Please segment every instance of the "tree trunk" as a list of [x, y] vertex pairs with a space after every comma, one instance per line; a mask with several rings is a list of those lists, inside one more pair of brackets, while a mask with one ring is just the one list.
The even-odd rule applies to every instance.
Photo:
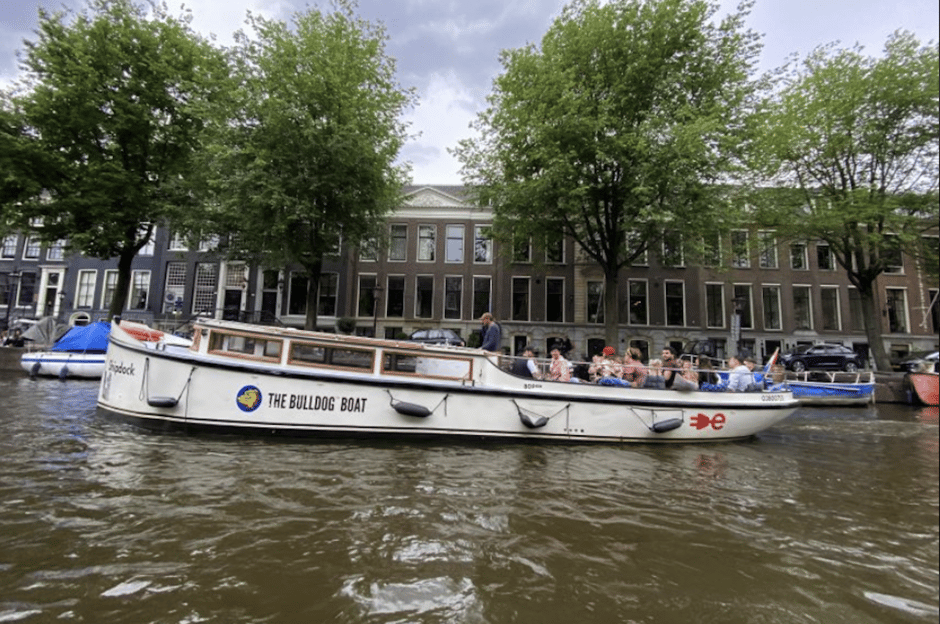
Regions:
[[881, 333], [882, 328], [879, 309], [875, 300], [874, 291], [870, 283], [867, 288], [860, 288], [859, 293], [865, 330], [870, 350], [876, 370], [884, 372], [891, 371], [890, 359], [885, 349]]
[[131, 276], [132, 262], [137, 252], [125, 250], [120, 255], [118, 261], [118, 279], [109, 306], [108, 321], [112, 320], [113, 318], [122, 314], [128, 297]]
[[618, 275], [615, 270], [613, 275], [605, 273], [604, 302], [605, 336], [605, 342], [607, 346], [611, 346], [615, 349], [616, 353], [621, 354], [621, 349], [619, 343], [619, 332]]
[[314, 330], [317, 328], [318, 310], [318, 299], [319, 283], [322, 271], [322, 261], [317, 261], [305, 266], [308, 277], [308, 282], [306, 302], [306, 312], [304, 329], [308, 330]]

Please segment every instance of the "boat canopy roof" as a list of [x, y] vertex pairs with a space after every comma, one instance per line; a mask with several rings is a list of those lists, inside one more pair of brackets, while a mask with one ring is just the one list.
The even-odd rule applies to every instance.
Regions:
[[97, 322], [88, 325], [73, 327], [51, 347], [51, 351], [65, 351], [74, 352], [99, 351], [103, 352], [107, 350], [109, 333], [112, 325], [107, 322]]

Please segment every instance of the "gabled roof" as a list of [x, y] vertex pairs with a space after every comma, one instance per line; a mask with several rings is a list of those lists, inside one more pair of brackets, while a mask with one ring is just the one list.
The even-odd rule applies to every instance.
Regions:
[[481, 208], [468, 201], [468, 195], [466, 187], [459, 185], [410, 185], [403, 188], [405, 196], [403, 205], [394, 212], [394, 216], [409, 218], [417, 218], [428, 217], [458, 219], [487, 220], [492, 218], [492, 213], [490, 209]]

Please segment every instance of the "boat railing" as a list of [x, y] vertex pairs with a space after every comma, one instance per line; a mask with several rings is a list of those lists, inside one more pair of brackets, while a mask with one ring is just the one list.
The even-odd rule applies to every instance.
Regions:
[[853, 372], [835, 371], [817, 371], [810, 371], [796, 372], [790, 371], [786, 372], [786, 381], [796, 381], [806, 383], [842, 383], [847, 384], [874, 383], [874, 373], [870, 371], [857, 371]]

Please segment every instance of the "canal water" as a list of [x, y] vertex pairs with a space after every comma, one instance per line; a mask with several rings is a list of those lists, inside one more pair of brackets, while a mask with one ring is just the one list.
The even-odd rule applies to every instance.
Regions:
[[748, 441], [707, 445], [561, 446], [480, 443], [268, 440], [150, 432], [96, 412], [97, 382], [31, 379], [7, 371], [0, 374], [0, 622], [169, 623], [653, 623], [869, 623], [938, 622], [938, 409], [885, 404], [863, 408], [802, 409], [783, 423]]

